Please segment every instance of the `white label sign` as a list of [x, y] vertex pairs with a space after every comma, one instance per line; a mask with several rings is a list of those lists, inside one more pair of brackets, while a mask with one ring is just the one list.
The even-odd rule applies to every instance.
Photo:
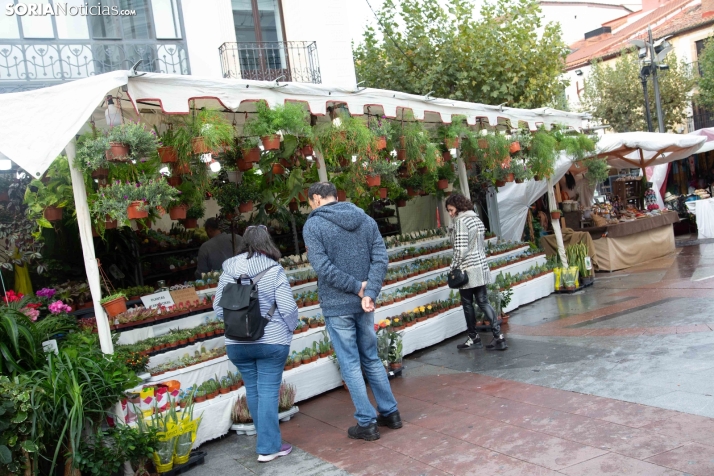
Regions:
[[586, 256], [584, 262], [585, 260], [585, 266], [586, 270], [591, 270], [592, 268], [591, 258], [588, 256]]
[[54, 340], [50, 340], [42, 342], [42, 344], [44, 352], [48, 353], [52, 352], [57, 355], [58, 353], [58, 346], [57, 341], [53, 339]]
[[169, 307], [174, 305], [174, 302], [169, 291], [164, 291], [141, 297], [141, 300], [144, 306], [149, 309], [154, 308], [161, 306]]

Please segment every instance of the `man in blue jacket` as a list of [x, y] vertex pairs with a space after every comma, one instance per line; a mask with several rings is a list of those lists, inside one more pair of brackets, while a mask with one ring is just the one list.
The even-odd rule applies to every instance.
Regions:
[[[310, 262], [318, 277], [319, 298], [327, 329], [338, 359], [342, 376], [347, 386], [356, 410], [355, 414], [358, 424], [348, 429], [349, 438], [371, 441], [380, 438], [378, 425], [396, 429], [403, 426], [384, 366], [377, 355], [377, 340], [374, 328], [374, 309], [388, 266], [388, 257], [385, 245], [375, 221], [352, 203], [338, 203], [336, 187], [328, 182], [313, 184], [308, 191], [309, 202], [312, 209], [303, 229], [303, 236]], [[377, 403], [378, 415], [370, 403], [362, 374], [362, 369], [366, 375]]]

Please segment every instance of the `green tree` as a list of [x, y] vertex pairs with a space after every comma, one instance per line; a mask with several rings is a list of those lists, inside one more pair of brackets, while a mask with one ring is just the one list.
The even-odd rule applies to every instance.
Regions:
[[[592, 114], [594, 118], [612, 127], [616, 132], [637, 131], [647, 130], [644, 106], [642, 85], [640, 79], [640, 60], [633, 50], [624, 50], [613, 65], [606, 65], [599, 61], [593, 63], [591, 71], [586, 80], [582, 103], [583, 110]], [[678, 61], [676, 55], [672, 52], [667, 57], [668, 70], [658, 72], [661, 99], [665, 128], [670, 130], [685, 120], [685, 110], [689, 104], [692, 90], [696, 83], [687, 64]], [[648, 80], [648, 97], [653, 127], [657, 130], [657, 115], [654, 96], [654, 89], [651, 76]]]
[[432, 91], [434, 96], [490, 104], [508, 103], [511, 107], [535, 108], [554, 104], [561, 93], [565, 83], [560, 79], [568, 49], [562, 40], [560, 26], [555, 23], [542, 24], [540, 7], [536, 0], [496, 0], [481, 7], [479, 18], [474, 20], [475, 1], [471, 0], [386, 0], [382, 8], [377, 14], [379, 27], [366, 27], [362, 43], [354, 47], [355, 66], [358, 78], [370, 87], [402, 91], [422, 95]]
[[696, 97], [697, 103], [710, 109], [714, 109], [714, 42], [707, 40], [704, 48], [700, 54], [698, 59], [699, 63], [699, 68], [701, 72], [701, 77], [698, 82], [698, 93]]

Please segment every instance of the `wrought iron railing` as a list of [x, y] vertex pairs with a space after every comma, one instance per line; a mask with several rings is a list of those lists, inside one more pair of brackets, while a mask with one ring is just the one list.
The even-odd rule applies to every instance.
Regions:
[[229, 43], [225, 43], [219, 47], [223, 76], [227, 78], [236, 78], [254, 80], [272, 81], [278, 79], [288, 82], [321, 83], [321, 77], [316, 43], [303, 41], [289, 41], [287, 42]]
[[35, 82], [45, 85], [83, 78], [112, 71], [130, 69], [139, 59], [143, 60], [137, 70], [142, 71], [186, 75], [191, 74], [186, 46], [181, 42], [114, 42], [64, 41], [40, 42], [0, 40], [0, 89], [31, 89]]

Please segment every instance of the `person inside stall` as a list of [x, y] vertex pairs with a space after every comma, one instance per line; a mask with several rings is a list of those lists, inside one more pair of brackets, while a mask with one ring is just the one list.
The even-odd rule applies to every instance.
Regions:
[[[244, 241], [240, 235], [224, 233], [219, 229], [218, 222], [215, 218], [210, 218], [205, 221], [204, 227], [209, 240], [201, 245], [199, 249], [196, 277], [200, 278], [202, 273], [220, 270], [225, 261], [245, 251]], [[235, 248], [234, 245], [234, 236], [235, 238]]]

